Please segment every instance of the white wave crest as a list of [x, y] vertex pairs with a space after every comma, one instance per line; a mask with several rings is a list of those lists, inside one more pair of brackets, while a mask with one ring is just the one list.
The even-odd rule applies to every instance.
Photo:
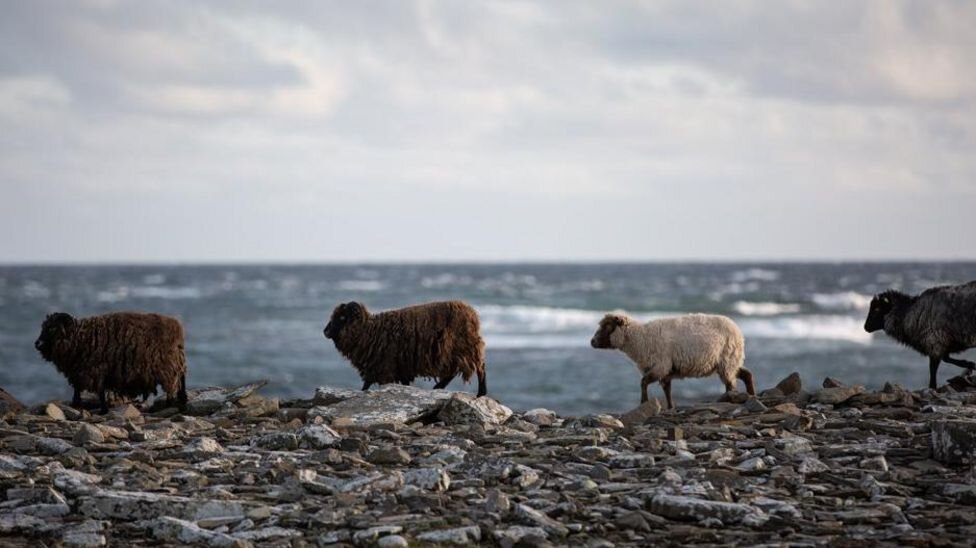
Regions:
[[830, 315], [809, 315], [764, 319], [752, 318], [742, 319], [738, 323], [745, 337], [793, 339], [839, 340], [864, 344], [869, 344], [872, 339], [872, 335], [864, 331], [862, 322], [858, 319], [850, 316]]
[[811, 300], [818, 306], [823, 309], [830, 310], [867, 310], [873, 297], [852, 291], [832, 293], [817, 293], [812, 295]]
[[111, 303], [123, 301], [129, 299], [141, 298], [148, 299], [197, 299], [202, 296], [202, 292], [199, 288], [193, 287], [136, 286], [137, 287], [120, 286], [111, 290], [98, 292], [97, 301]]
[[779, 279], [781, 275], [778, 271], [759, 268], [751, 268], [744, 270], [736, 271], [731, 274], [731, 280], [735, 282], [742, 282], [755, 280], [762, 281], [775, 281]]
[[792, 303], [758, 302], [738, 301], [732, 305], [732, 309], [738, 313], [745, 316], [772, 316], [799, 312], [801, 308], [799, 304]]
[[376, 280], [344, 280], [337, 283], [337, 288], [346, 291], [355, 291], [370, 292], [381, 291], [386, 288], [386, 284], [384, 282]]

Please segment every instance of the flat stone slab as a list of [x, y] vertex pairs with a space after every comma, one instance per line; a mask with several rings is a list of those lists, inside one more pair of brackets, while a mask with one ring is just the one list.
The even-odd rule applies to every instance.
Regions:
[[436, 414], [441, 408], [455, 393], [443, 390], [433, 390], [410, 386], [389, 384], [375, 390], [360, 392], [355, 396], [329, 406], [317, 406], [310, 409], [307, 416], [311, 418], [320, 417], [332, 423], [334, 428], [368, 428], [374, 426], [388, 424], [405, 424], [419, 421]]

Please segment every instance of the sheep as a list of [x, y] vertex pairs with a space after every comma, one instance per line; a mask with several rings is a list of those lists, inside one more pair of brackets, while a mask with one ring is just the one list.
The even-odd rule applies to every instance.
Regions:
[[872, 299], [864, 327], [867, 332], [872, 333], [883, 329], [885, 333], [897, 341], [928, 357], [930, 374], [929, 387], [934, 390], [937, 386], [937, 372], [941, 361], [972, 371], [976, 368], [974, 362], [950, 357], [950, 354], [962, 352], [976, 346], [976, 280], [962, 285], [933, 287], [916, 296], [911, 296], [896, 290], [888, 290], [878, 294]]
[[480, 333], [480, 323], [477, 313], [471, 306], [459, 301], [435, 302], [372, 314], [359, 302], [349, 302], [337, 306], [323, 332], [326, 338], [333, 341], [337, 349], [357, 370], [364, 383], [362, 390], [368, 390], [373, 383], [400, 383], [408, 386], [417, 376], [438, 379], [434, 389], [443, 389], [459, 372], [467, 383], [473, 374], [478, 374], [478, 397], [486, 395], [485, 345]]
[[186, 404], [186, 368], [183, 327], [177, 319], [156, 314], [122, 312], [77, 319], [66, 313], [55, 313], [47, 316], [34, 346], [46, 361], [53, 363], [58, 371], [67, 378], [74, 391], [71, 405], [80, 406], [82, 391], [89, 390], [98, 393], [102, 413], [108, 412], [106, 392], [111, 391], [117, 395], [132, 397], [141, 395], [146, 399], [150, 392], [155, 394], [157, 384], [163, 388], [169, 403], [177, 396], [181, 410]]
[[651, 321], [645, 324], [621, 314], [607, 314], [601, 321], [598, 329], [591, 340], [591, 347], [598, 349], [614, 349], [622, 351], [634, 362], [641, 375], [641, 403], [648, 401], [647, 386], [654, 382], [661, 382], [669, 410], [674, 408], [671, 392], [671, 380], [677, 378], [702, 377], [717, 373], [724, 383], [727, 392], [735, 391], [736, 379], [742, 379], [746, 385], [748, 394], [755, 395], [752, 372], [743, 367], [745, 343], [739, 327], [728, 317], [716, 315], [694, 314]]

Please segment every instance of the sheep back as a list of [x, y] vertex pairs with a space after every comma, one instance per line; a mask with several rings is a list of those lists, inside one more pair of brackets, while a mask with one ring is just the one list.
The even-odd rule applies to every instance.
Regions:
[[702, 314], [690, 314], [684, 316], [655, 320], [641, 326], [628, 335], [628, 343], [633, 342], [635, 347], [644, 349], [642, 358], [636, 361], [643, 374], [655, 369], [660, 377], [669, 376], [673, 378], [700, 377], [717, 373], [722, 379], [735, 380], [737, 371], [743, 366], [745, 353], [745, 341], [740, 329], [732, 320], [725, 316]]
[[364, 380], [381, 383], [412, 382], [416, 377], [439, 378], [460, 374], [465, 382], [484, 368], [485, 346], [480, 334], [480, 323], [477, 313], [471, 306], [459, 301], [450, 301], [423, 304], [369, 315], [366, 321], [346, 326], [336, 346], [350, 361]]
[[154, 314], [123, 312], [78, 319], [71, 334], [57, 344], [53, 362], [74, 388], [92, 391], [110, 390], [120, 395], [131, 396], [145, 395], [154, 391], [158, 383], [170, 398], [177, 394], [186, 371], [183, 326], [175, 318]]
[[894, 310], [886, 316], [885, 331], [922, 354], [940, 358], [951, 353], [957, 353], [976, 346], [976, 281], [965, 284], [930, 288], [914, 298], [903, 314], [898, 314], [899, 310]]

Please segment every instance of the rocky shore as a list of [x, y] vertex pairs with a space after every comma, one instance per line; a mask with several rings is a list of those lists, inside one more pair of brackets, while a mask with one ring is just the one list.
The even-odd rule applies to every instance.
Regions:
[[959, 376], [939, 390], [910, 391], [890, 385], [874, 393], [827, 378], [823, 387], [805, 390], [795, 373], [755, 399], [736, 394], [728, 401], [690, 405], [664, 412], [655, 400], [621, 416], [560, 417], [542, 408], [517, 414], [488, 397], [391, 385], [367, 393], [322, 386], [310, 400], [282, 402], [259, 395], [260, 383], [235, 388], [195, 390], [185, 415], [172, 408], [147, 413], [125, 404], [102, 416], [56, 402], [25, 410], [4, 392], [0, 401], [0, 479], [4, 499], [0, 506], [0, 544], [86, 546], [118, 545], [309, 546], [394, 546], [452, 544], [515, 546], [574, 545], [857, 545], [970, 546], [976, 538], [976, 483], [971, 462], [976, 448], [976, 380]]

